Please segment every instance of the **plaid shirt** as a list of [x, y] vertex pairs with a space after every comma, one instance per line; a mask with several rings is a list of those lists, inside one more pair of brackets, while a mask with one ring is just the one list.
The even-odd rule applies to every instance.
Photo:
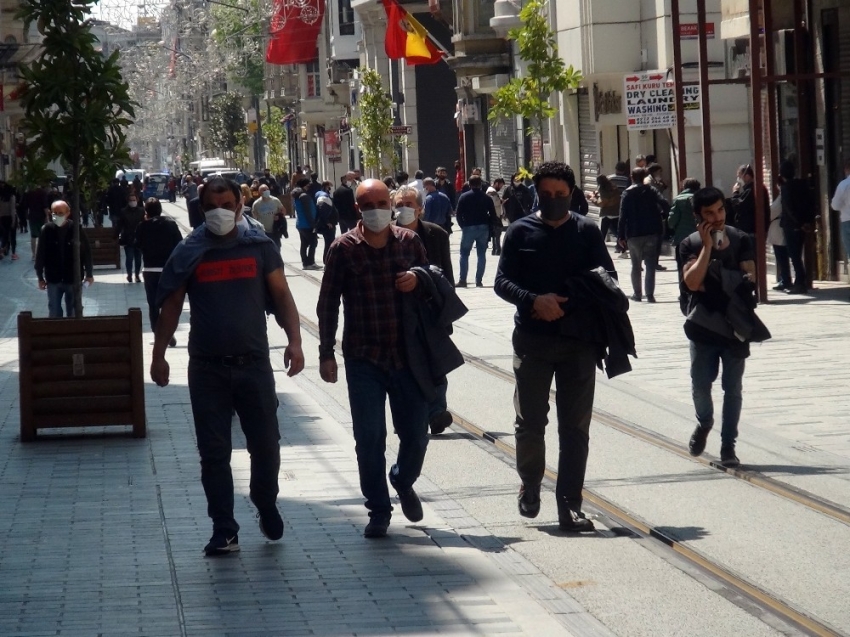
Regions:
[[339, 317], [340, 298], [344, 299], [343, 353], [346, 358], [367, 360], [384, 369], [400, 369], [405, 365], [401, 318], [402, 293], [395, 288], [396, 275], [427, 263], [425, 249], [415, 232], [394, 225], [390, 226], [391, 233], [385, 247], [380, 249], [372, 248], [366, 241], [362, 232], [361, 222], [351, 231], [341, 236], [332, 244], [328, 255], [317, 308], [320, 337], [320, 360], [333, 356]]

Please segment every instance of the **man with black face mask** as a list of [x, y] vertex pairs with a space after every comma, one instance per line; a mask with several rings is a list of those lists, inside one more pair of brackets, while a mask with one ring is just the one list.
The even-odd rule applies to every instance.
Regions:
[[591, 340], [591, 325], [598, 320], [595, 311], [564, 295], [568, 278], [580, 275], [600, 266], [616, 277], [614, 266], [596, 222], [569, 210], [576, 177], [570, 167], [560, 162], [546, 162], [533, 177], [539, 200], [539, 210], [512, 223], [507, 230], [495, 283], [495, 294], [517, 306], [513, 338], [514, 354], [517, 469], [522, 482], [518, 502], [520, 515], [534, 519], [539, 513], [541, 484], [545, 468], [545, 430], [549, 408], [549, 392], [554, 375], [560, 450], [556, 496], [560, 529], [571, 532], [593, 531], [593, 523], [581, 514], [582, 492], [588, 452], [589, 429], [593, 404], [598, 345]]

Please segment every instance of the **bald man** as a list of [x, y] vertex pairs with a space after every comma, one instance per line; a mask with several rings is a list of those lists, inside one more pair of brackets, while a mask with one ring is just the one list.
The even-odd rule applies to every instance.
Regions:
[[412, 522], [419, 522], [423, 516], [421, 504], [413, 486], [421, 471], [428, 442], [428, 404], [410, 369], [402, 332], [402, 296], [414, 292], [418, 280], [410, 268], [428, 265], [424, 247], [414, 231], [392, 224], [392, 213], [389, 189], [380, 180], [368, 179], [357, 187], [356, 205], [360, 218], [352, 230], [335, 240], [329, 251], [317, 309], [320, 335], [320, 371], [322, 379], [332, 384], [337, 381], [337, 364], [334, 352], [339, 316], [340, 299], [344, 300], [345, 323], [342, 343], [361, 486], [370, 520], [363, 533], [368, 539], [386, 536], [392, 510], [386, 476], [386, 434], [385, 402], [389, 396], [394, 428], [400, 440], [398, 458], [389, 473], [389, 481], [396, 490], [403, 513]]
[[[63, 298], [65, 303], [65, 316], [75, 317], [75, 306], [74, 283], [82, 277], [83, 271], [74, 274], [73, 224], [70, 207], [64, 200], [58, 200], [51, 205], [51, 219], [44, 226], [38, 242], [35, 265], [39, 288], [48, 292], [48, 309], [50, 318], [59, 318], [63, 317], [62, 306]], [[89, 284], [93, 283], [92, 260], [87, 236], [80, 232], [80, 254], [82, 267], [85, 272], [85, 279]]]

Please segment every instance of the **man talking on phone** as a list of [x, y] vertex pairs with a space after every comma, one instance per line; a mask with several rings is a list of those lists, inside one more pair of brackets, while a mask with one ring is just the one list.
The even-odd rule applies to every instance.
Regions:
[[[755, 273], [755, 259], [753, 242], [748, 234], [726, 224], [725, 195], [718, 188], [708, 187], [699, 190], [693, 195], [692, 203], [698, 230], [679, 244], [684, 286], [691, 294], [685, 331], [690, 343], [692, 394], [698, 423], [689, 441], [689, 451], [694, 457], [702, 454], [714, 422], [714, 413], [711, 390], [722, 364], [721, 382], [724, 394], [722, 413], [721, 444], [721, 465], [734, 468], [739, 465], [735, 449], [742, 403], [742, 381], [750, 340], [732, 328], [726, 319], [725, 309], [730, 303], [725, 284], [737, 278], [739, 284], [753, 280]], [[692, 319], [698, 312], [702, 316], [720, 316], [718, 330]], [[744, 288], [751, 289], [747, 282]]]

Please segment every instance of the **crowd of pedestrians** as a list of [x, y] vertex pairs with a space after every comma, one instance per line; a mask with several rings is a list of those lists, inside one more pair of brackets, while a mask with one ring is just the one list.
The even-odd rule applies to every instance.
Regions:
[[[150, 377], [160, 386], [168, 385], [171, 372], [166, 359], [187, 296], [190, 310], [189, 388], [212, 534], [204, 553], [217, 556], [238, 550], [239, 526], [234, 517], [230, 432], [231, 415], [238, 414], [251, 457], [250, 494], [262, 533], [272, 541], [282, 537], [284, 524], [276, 505], [280, 459], [276, 396], [269, 354], [267, 315], [273, 316], [288, 338], [284, 358], [291, 377], [304, 367], [298, 311], [282, 268], [281, 241], [289, 238], [288, 219], [295, 218], [302, 269], [324, 270], [318, 304], [320, 376], [328, 383], [338, 382], [337, 337], [341, 305], [345, 316], [342, 345], [361, 488], [369, 518], [363, 535], [373, 539], [387, 535], [393, 512], [391, 486], [406, 518], [417, 523], [424, 514], [415, 488], [431, 436], [443, 433], [453, 421], [447, 402], [448, 373], [464, 363], [450, 337], [452, 323], [468, 312], [456, 290], [469, 285], [471, 249], [477, 250], [473, 283], [482, 288], [488, 253], [498, 258], [494, 293], [516, 307], [513, 337], [519, 515], [532, 518], [540, 513], [550, 389], [554, 378], [559, 447], [556, 500], [560, 529], [573, 533], [594, 530], [581, 507], [597, 366], [611, 377], [630, 371], [629, 357], [637, 354], [628, 314], [629, 300], [655, 302], [655, 279], [662, 250], [673, 245], [686, 337], [690, 342], [691, 374], [696, 425], [687, 446], [693, 456], [702, 454], [715, 421], [711, 387], [720, 375], [723, 392], [720, 457], [724, 466], [737, 467], [736, 443], [742, 404], [743, 375], [750, 344], [771, 337], [756, 315], [756, 198], [761, 196], [768, 239], [777, 257], [777, 288], [796, 293], [808, 289], [801, 248], [812, 221], [807, 183], [795, 178], [793, 164], [783, 163], [777, 197], [755, 191], [752, 166], [740, 166], [736, 185], [729, 195], [688, 178], [671, 203], [661, 167], [650, 157], [638, 157], [633, 169], [621, 161], [611, 176], [599, 175], [597, 191], [586, 196], [568, 165], [546, 162], [532, 175], [520, 173], [488, 183], [476, 167], [467, 181], [452, 182], [443, 166], [430, 177], [419, 171], [376, 180], [351, 170], [334, 185], [306, 167], [279, 180], [270, 174], [239, 184], [221, 177], [175, 176], [166, 197], [185, 196], [192, 231], [185, 239], [156, 198], [143, 199], [141, 185], [115, 179], [103, 197], [117, 238], [124, 249], [127, 283], [144, 281], [155, 339]], [[82, 233], [82, 272], [74, 273], [68, 203], [45, 188], [32, 189], [17, 204], [14, 193], [0, 182], [0, 229], [8, 236], [25, 218], [32, 234], [39, 286], [47, 290], [50, 317], [73, 316], [75, 279], [93, 283], [90, 248]], [[831, 203], [841, 214], [843, 240], [850, 245], [850, 166]], [[629, 297], [621, 290], [606, 241], [613, 235], [616, 251], [631, 259]], [[399, 447], [397, 456], [387, 469], [385, 403], [388, 398]], [[456, 278], [448, 240], [456, 222], [460, 230], [460, 267]], [[589, 201], [599, 207], [600, 224], [586, 216]]]

